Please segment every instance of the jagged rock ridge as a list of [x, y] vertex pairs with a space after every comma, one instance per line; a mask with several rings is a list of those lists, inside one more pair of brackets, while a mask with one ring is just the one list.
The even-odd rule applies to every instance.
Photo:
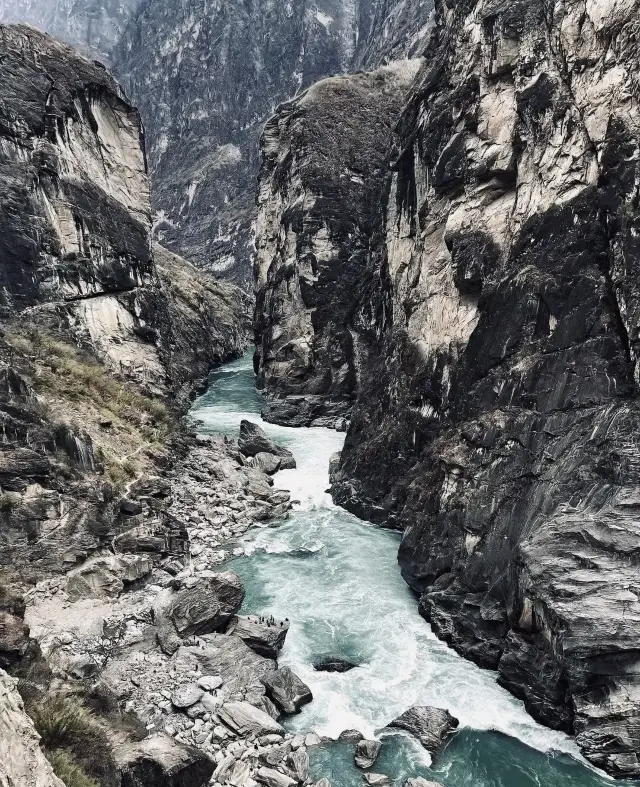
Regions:
[[[572, 732], [589, 760], [619, 777], [640, 775], [640, 689], [636, 669], [640, 608], [635, 586], [640, 445], [634, 425], [638, 417], [637, 208], [638, 114], [637, 2], [562, 2], [439, 1], [425, 66], [399, 123], [392, 186], [386, 198], [385, 241], [372, 251], [368, 269], [372, 284], [353, 301], [354, 322], [370, 327], [360, 333], [359, 396], [334, 486], [335, 499], [363, 516], [406, 530], [398, 558], [405, 578], [421, 595], [420, 608], [437, 633], [465, 655], [499, 671], [500, 678], [543, 722]], [[335, 187], [329, 170], [325, 191]]]

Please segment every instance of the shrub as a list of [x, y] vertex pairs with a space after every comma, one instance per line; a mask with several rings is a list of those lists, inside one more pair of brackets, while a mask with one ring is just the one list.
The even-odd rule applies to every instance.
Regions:
[[62, 780], [67, 787], [99, 787], [98, 782], [91, 778], [84, 769], [68, 751], [61, 749], [56, 749], [51, 751], [47, 751], [46, 755], [56, 776]]
[[[112, 784], [116, 770], [111, 748], [106, 734], [95, 718], [76, 697], [59, 695], [46, 696], [39, 704], [26, 708], [41, 739], [42, 746], [49, 752], [61, 750], [78, 766], [90, 781], [81, 786], [87, 787], [94, 778], [98, 784], [105, 785]], [[64, 782], [69, 785], [62, 776]]]

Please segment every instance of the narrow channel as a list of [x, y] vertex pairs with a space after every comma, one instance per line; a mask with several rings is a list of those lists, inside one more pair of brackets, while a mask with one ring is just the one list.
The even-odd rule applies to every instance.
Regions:
[[[245, 555], [230, 560], [229, 566], [241, 576], [246, 588], [245, 612], [287, 617], [293, 622], [279, 663], [289, 665], [312, 689], [315, 701], [285, 723], [291, 730], [312, 731], [335, 739], [344, 729], [356, 729], [367, 736], [384, 736], [382, 754], [373, 771], [385, 774], [400, 787], [408, 777], [422, 776], [450, 787], [599, 787], [613, 782], [581, 762], [570, 738], [534, 723], [521, 703], [497, 685], [494, 673], [475, 667], [438, 640], [418, 614], [416, 600], [402, 579], [395, 559], [400, 536], [361, 521], [333, 504], [327, 492], [329, 458], [341, 448], [345, 436], [327, 429], [289, 428], [266, 424], [260, 417], [261, 397], [255, 390], [250, 356], [216, 370], [206, 393], [193, 405], [191, 416], [201, 432], [236, 436], [243, 417], [260, 424], [273, 439], [293, 451], [299, 467], [276, 475], [276, 485], [290, 490], [296, 505], [291, 515], [280, 523], [251, 531], [239, 543]], [[431, 766], [427, 753], [408, 736], [383, 734], [384, 725], [415, 704], [443, 706], [460, 720], [460, 731]], [[316, 779], [326, 775], [334, 787], [364, 787], [362, 773], [353, 765], [353, 743], [329, 743], [310, 751], [312, 772]], [[361, 665], [346, 673], [315, 672], [313, 662], [330, 653]]]

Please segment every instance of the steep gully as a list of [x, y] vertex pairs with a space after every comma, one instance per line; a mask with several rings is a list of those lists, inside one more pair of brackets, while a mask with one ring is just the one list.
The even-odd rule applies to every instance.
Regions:
[[[232, 568], [240, 574], [247, 589], [246, 612], [290, 617], [293, 626], [280, 662], [290, 665], [312, 688], [315, 700], [290, 722], [291, 729], [314, 731], [333, 739], [344, 729], [355, 728], [367, 735], [380, 735], [385, 724], [413, 704], [430, 704], [446, 708], [461, 720], [461, 730], [431, 767], [425, 752], [410, 739], [400, 735], [385, 735], [381, 758], [373, 768], [402, 785], [407, 777], [421, 775], [449, 787], [526, 787], [530, 786], [597, 787], [611, 782], [580, 760], [575, 746], [565, 735], [545, 729], [530, 718], [521, 703], [497, 685], [493, 674], [465, 661], [437, 639], [416, 613], [414, 599], [396, 566], [397, 535], [360, 520], [334, 505], [327, 493], [329, 457], [341, 448], [344, 436], [325, 428], [287, 428], [264, 423], [259, 416], [262, 400], [255, 390], [250, 361], [246, 358], [223, 367], [212, 375], [210, 388], [195, 404], [190, 414], [201, 432], [236, 435], [240, 419], [251, 418], [294, 452], [298, 469], [278, 474], [277, 484], [290, 490], [298, 503], [289, 518], [274, 526], [251, 532], [241, 541], [246, 555], [233, 561]], [[355, 787], [362, 784], [362, 775], [353, 765], [353, 743], [328, 743], [312, 752], [312, 775], [329, 777], [334, 787]], [[325, 654], [335, 654], [361, 665], [345, 674], [314, 672], [311, 662]]]

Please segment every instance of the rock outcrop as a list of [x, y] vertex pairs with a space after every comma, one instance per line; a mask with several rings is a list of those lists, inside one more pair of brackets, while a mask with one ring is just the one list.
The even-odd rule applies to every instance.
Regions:
[[[638, 159], [637, 2], [556, 2], [439, 1], [424, 66], [397, 127], [393, 182], [384, 202], [383, 242], [373, 249], [366, 270], [372, 284], [352, 300], [353, 323], [369, 326], [359, 334], [359, 395], [339, 468], [333, 467], [334, 499], [364, 517], [405, 530], [399, 556], [403, 576], [421, 596], [420, 609], [438, 635], [478, 663], [498, 670], [501, 682], [525, 700], [533, 715], [550, 725], [572, 732], [589, 761], [620, 777], [640, 775], [640, 687], [636, 672], [639, 608], [635, 585], [640, 446], [634, 424], [638, 417], [637, 163]], [[294, 288], [290, 297], [283, 289], [281, 313], [299, 320], [300, 301]], [[325, 297], [342, 310], [343, 287]], [[279, 329], [266, 320], [258, 325], [260, 337]], [[277, 371], [272, 386], [290, 392]]]
[[0, 783], [17, 787], [65, 787], [62, 781], [55, 776], [50, 765], [39, 746], [39, 738], [30, 719], [25, 713], [22, 700], [15, 686], [15, 681], [0, 669]]
[[437, 754], [457, 728], [459, 723], [449, 712], [443, 709], [427, 706], [414, 706], [392, 721], [387, 727], [405, 730], [417, 738], [423, 747], [433, 754]]
[[372, 283], [371, 264], [372, 245], [382, 221], [382, 197], [386, 187], [392, 130], [420, 61], [405, 61], [376, 71], [322, 81], [295, 100], [281, 106], [265, 130], [262, 140], [263, 165], [261, 170], [257, 238], [255, 334], [257, 348], [255, 362], [259, 386], [267, 393], [263, 417], [274, 422], [295, 425], [337, 426], [349, 416], [359, 385], [360, 332], [367, 329], [366, 320], [354, 308], [356, 294], [367, 292]]

